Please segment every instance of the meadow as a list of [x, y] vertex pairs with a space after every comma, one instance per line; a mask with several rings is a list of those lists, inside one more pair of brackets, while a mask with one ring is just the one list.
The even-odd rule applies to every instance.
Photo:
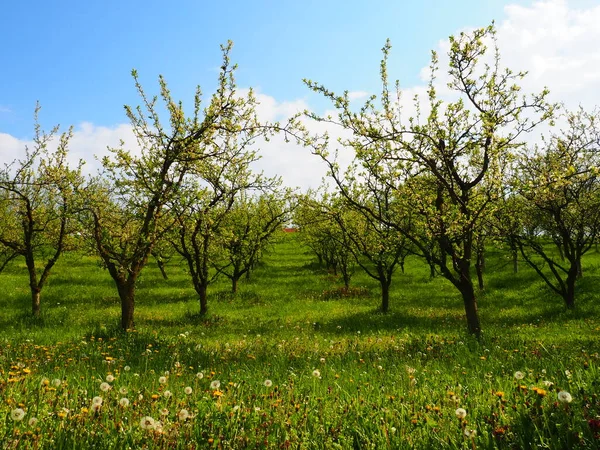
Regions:
[[225, 279], [209, 288], [209, 315], [199, 316], [197, 299], [181, 263], [173, 259], [166, 269], [170, 279], [164, 280], [153, 262], [145, 269], [137, 290], [135, 332], [119, 332], [120, 305], [113, 282], [94, 257], [69, 254], [59, 261], [42, 295], [42, 317], [31, 318], [29, 289], [23, 262], [18, 260], [0, 275], [0, 445], [4, 448], [84, 448], [89, 449], [166, 448], [399, 449], [406, 448], [457, 449], [600, 448], [600, 316], [599, 312], [600, 254], [593, 250], [584, 259], [584, 277], [579, 284], [576, 309], [571, 311], [525, 266], [515, 275], [508, 254], [500, 249], [489, 249], [485, 275], [487, 288], [478, 296], [484, 337], [479, 341], [468, 335], [459, 293], [441, 276], [430, 280], [428, 267], [416, 258], [408, 257], [405, 274], [397, 273], [392, 284], [390, 313], [380, 314], [378, 284], [357, 271], [351, 292], [343, 292], [340, 279], [323, 271], [295, 234], [282, 234], [235, 296]]

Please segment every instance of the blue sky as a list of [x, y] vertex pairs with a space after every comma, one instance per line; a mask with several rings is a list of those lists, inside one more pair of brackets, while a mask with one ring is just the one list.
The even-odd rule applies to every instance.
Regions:
[[30, 138], [32, 131], [32, 112], [38, 99], [42, 106], [41, 123], [46, 126], [57, 123], [64, 125], [86, 122], [108, 126], [126, 122], [121, 105], [138, 102], [129, 72], [137, 68], [146, 89], [154, 93], [158, 74], [165, 76], [175, 96], [187, 101], [198, 83], [208, 94], [214, 87], [220, 56], [219, 45], [230, 39], [235, 43], [232, 59], [239, 64], [238, 81], [240, 86], [257, 88], [281, 101], [305, 97], [318, 104], [301, 82], [302, 77], [317, 80], [336, 90], [377, 90], [380, 49], [388, 36], [394, 45], [391, 73], [407, 87], [417, 83], [420, 69], [428, 63], [430, 50], [441, 40], [462, 27], [485, 26], [493, 19], [502, 20], [505, 0], [351, 1], [238, 1], [218, 2], [182, 1], [24, 1], [4, 2], [0, 22], [3, 67], [0, 71], [0, 131], [22, 139]]
[[[405, 113], [415, 112], [410, 99], [425, 92], [422, 70], [429, 65], [431, 49], [437, 50], [443, 58], [449, 36], [470, 28], [486, 26], [495, 19], [503, 64], [516, 71], [530, 71], [522, 91], [533, 93], [549, 86], [553, 100], [564, 102], [571, 108], [582, 105], [589, 110], [600, 102], [600, 0], [424, 0], [420, 1], [366, 0], [245, 1], [213, 2], [188, 1], [169, 2], [150, 0], [60, 1], [4, 1], [0, 13], [0, 165], [19, 156], [33, 135], [33, 110], [38, 99], [42, 106], [40, 121], [46, 131], [56, 124], [76, 127], [70, 148], [71, 161], [86, 160], [89, 174], [99, 167], [98, 159], [123, 140], [132, 148], [136, 146], [122, 106], [140, 103], [129, 72], [135, 67], [148, 94], [156, 94], [158, 74], [165, 75], [174, 97], [190, 107], [196, 85], [200, 85], [207, 98], [214, 90], [221, 56], [219, 45], [233, 39], [232, 61], [239, 63], [237, 78], [239, 88], [255, 87], [259, 94], [261, 120], [270, 120], [307, 109], [322, 113], [332, 106], [303, 86], [302, 77], [320, 82], [333, 91], [380, 93], [379, 68], [382, 46], [389, 37], [393, 46], [388, 68], [391, 80], [399, 79], [405, 91]], [[269, 175], [281, 175], [288, 186], [317, 187], [325, 171], [323, 163], [306, 149], [277, 139], [259, 145], [263, 158], [255, 167]], [[442, 65], [436, 87], [440, 93], [446, 90]], [[314, 132], [328, 131], [333, 138], [340, 136], [340, 129], [320, 128]], [[348, 163], [353, 156], [347, 152], [341, 156]]]

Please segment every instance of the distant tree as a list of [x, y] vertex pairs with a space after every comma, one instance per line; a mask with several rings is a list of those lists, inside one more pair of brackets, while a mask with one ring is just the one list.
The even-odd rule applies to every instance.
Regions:
[[[313, 81], [306, 81], [308, 87], [330, 99], [338, 111], [337, 119], [310, 114], [314, 120], [336, 123], [352, 133], [351, 137], [340, 142], [354, 151], [359, 165], [380, 181], [380, 186], [389, 185], [400, 191], [411, 178], [425, 174], [432, 180], [427, 196], [413, 190], [409, 200], [432, 233], [428, 235], [421, 232], [424, 228], [418, 227], [407, 229], [393, 222], [388, 222], [410, 240], [421, 254], [425, 255], [441, 274], [453, 284], [462, 296], [469, 332], [479, 336], [481, 331], [477, 301], [471, 273], [476, 232], [498, 196], [504, 160], [520, 143], [521, 135], [552, 116], [554, 107], [546, 102], [547, 90], [528, 98], [521, 95], [518, 83], [525, 75], [501, 68], [499, 52], [495, 42], [495, 28], [491, 26], [450, 38], [448, 84], [457, 101], [443, 102], [436, 91], [435, 80], [438, 64], [437, 54], [432, 53], [431, 76], [428, 88], [428, 116], [421, 122], [419, 104], [416, 116], [402, 121], [400, 101], [401, 92], [396, 82], [396, 97], [391, 93], [388, 85], [387, 62], [390, 46], [389, 41], [383, 49], [384, 56], [381, 66], [382, 92], [380, 109], [375, 108], [375, 95], [357, 112], [352, 109], [348, 93], [338, 95]], [[316, 136], [311, 143], [315, 152], [329, 165], [330, 173], [342, 195], [352, 202], [352, 196], [335, 160], [329, 155], [327, 137]], [[488, 41], [493, 44], [494, 53], [489, 63], [485, 61]], [[431, 241], [433, 237], [440, 252], [432, 252]], [[378, 214], [370, 208], [369, 214]]]
[[39, 316], [41, 312], [41, 292], [49, 277], [52, 269], [68, 245], [74, 230], [74, 215], [76, 208], [76, 195], [83, 181], [81, 175], [81, 164], [75, 169], [70, 168], [67, 161], [69, 142], [72, 136], [72, 129], [62, 134], [55, 150], [48, 148], [58, 131], [58, 127], [53, 128], [48, 134], [43, 132], [38, 122], [38, 113], [40, 109], [39, 104], [35, 111], [35, 134], [32, 147], [26, 147], [24, 157], [6, 165], [0, 172], [0, 211], [2, 222], [0, 226], [0, 270], [4, 269], [7, 263], [18, 256], [24, 257], [28, 273], [32, 302], [32, 315]]
[[282, 192], [254, 195], [243, 192], [235, 201], [217, 232], [221, 247], [223, 251], [213, 264], [216, 270], [231, 280], [233, 293], [237, 292], [238, 282], [244, 275], [249, 273], [261, 257], [263, 252], [287, 220], [291, 206], [289, 193]]
[[521, 204], [524, 209], [523, 225], [513, 237], [525, 261], [532, 267], [551, 289], [563, 298], [568, 308], [574, 308], [576, 281], [582, 275], [581, 258], [592, 246], [600, 233], [600, 111], [588, 113], [580, 109], [567, 115], [568, 128], [559, 134], [555, 134], [546, 139], [542, 147], [529, 154], [523, 155], [516, 179], [517, 190], [524, 200]]
[[300, 228], [300, 237], [302, 242], [314, 252], [320, 265], [335, 276], [341, 275], [345, 289], [349, 290], [351, 279], [355, 270], [355, 259], [351, 250], [351, 242], [335, 220], [334, 215], [339, 212], [338, 207], [342, 206], [340, 202], [335, 203], [330, 194], [324, 193], [311, 192], [299, 197], [298, 206], [295, 211], [294, 221]]

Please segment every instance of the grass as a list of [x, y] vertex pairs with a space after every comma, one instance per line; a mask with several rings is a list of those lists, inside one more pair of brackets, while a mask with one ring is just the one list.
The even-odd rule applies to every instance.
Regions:
[[[145, 448], [487, 448], [598, 448], [600, 444], [600, 323], [596, 294], [600, 281], [598, 253], [587, 256], [575, 311], [568, 311], [532, 271], [524, 267], [516, 275], [502, 250], [489, 251], [486, 272], [487, 287], [479, 301], [484, 337], [480, 343], [467, 335], [461, 299], [448, 282], [440, 278], [429, 280], [428, 268], [417, 259], [407, 260], [406, 274], [396, 274], [392, 285], [390, 314], [379, 314], [378, 285], [360, 273], [354, 274], [352, 295], [341, 295], [340, 281], [318, 269], [295, 235], [285, 235], [277, 243], [235, 297], [224, 280], [209, 289], [209, 315], [201, 318], [195, 294], [181, 264], [168, 265], [169, 281], [151, 264], [144, 273], [137, 290], [136, 331], [125, 334], [118, 330], [120, 307], [113, 283], [94, 258], [67, 254], [59, 263], [42, 295], [42, 317], [34, 320], [29, 315], [29, 292], [23, 264], [18, 261], [0, 276], [4, 290], [0, 302], [0, 442], [3, 448]], [[570, 392], [571, 403], [559, 401], [558, 392]], [[456, 417], [458, 407], [467, 411], [464, 418]], [[102, 398], [101, 406], [94, 406], [94, 397]]]

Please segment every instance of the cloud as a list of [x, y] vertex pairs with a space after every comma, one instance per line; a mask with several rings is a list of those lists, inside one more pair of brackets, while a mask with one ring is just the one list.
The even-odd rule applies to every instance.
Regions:
[[10, 108], [2, 105], [0, 105], [0, 113], [10, 113], [13, 111]]
[[349, 92], [348, 93], [348, 97], [350, 101], [352, 101], [366, 98], [370, 95], [368, 92], [362, 91], [351, 91]]

